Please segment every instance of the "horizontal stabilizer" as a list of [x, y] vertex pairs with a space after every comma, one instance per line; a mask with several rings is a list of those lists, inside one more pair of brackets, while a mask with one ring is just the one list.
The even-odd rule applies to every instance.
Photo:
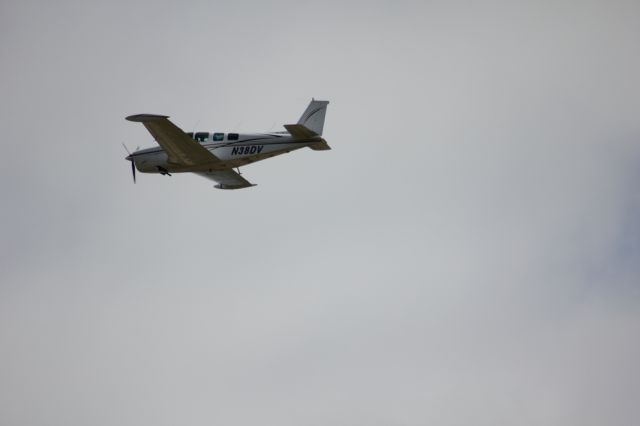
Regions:
[[308, 146], [313, 150], [319, 151], [326, 150], [331, 150], [331, 148], [328, 144], [323, 138], [320, 142], [313, 143]]
[[301, 124], [288, 124], [284, 125], [285, 129], [296, 139], [310, 139], [319, 135]]

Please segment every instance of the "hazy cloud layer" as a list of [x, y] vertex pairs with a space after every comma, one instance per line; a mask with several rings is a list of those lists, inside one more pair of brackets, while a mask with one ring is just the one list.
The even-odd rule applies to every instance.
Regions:
[[[437, 2], [49, 2], [8, 1], [0, 5], [0, 127], [4, 130], [0, 220], [0, 423], [14, 425], [206, 425], [467, 425], [636, 425], [640, 390], [640, 244], [640, 124], [639, 4], [635, 1]], [[324, 135], [334, 149], [328, 152], [301, 151], [244, 168], [243, 173], [257, 188], [223, 193], [198, 176], [141, 175], [134, 187], [121, 143], [144, 147], [154, 143], [143, 127], [123, 120], [127, 114], [146, 112], [167, 114], [184, 129], [263, 131], [296, 120], [311, 97], [331, 100]]]

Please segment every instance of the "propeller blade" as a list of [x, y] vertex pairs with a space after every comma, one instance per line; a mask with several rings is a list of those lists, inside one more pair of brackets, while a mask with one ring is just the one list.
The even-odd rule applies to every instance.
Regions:
[[128, 149], [124, 143], [122, 143], [122, 145], [127, 153], [128, 155], [129, 156], [125, 159], [131, 161], [132, 170], [133, 180], [135, 185], [136, 181], [136, 170], [135, 163], [130, 151]]

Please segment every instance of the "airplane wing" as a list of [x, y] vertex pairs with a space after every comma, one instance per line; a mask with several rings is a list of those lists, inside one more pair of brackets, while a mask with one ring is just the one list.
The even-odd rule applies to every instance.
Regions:
[[216, 170], [205, 172], [195, 172], [199, 175], [217, 182], [216, 188], [221, 189], [239, 189], [254, 186], [256, 186], [245, 179], [238, 173], [230, 169], [226, 170]]
[[167, 154], [169, 162], [177, 165], [188, 166], [192, 166], [210, 163], [220, 161], [217, 157], [190, 137], [172, 122], [168, 120], [168, 116], [145, 114], [139, 114], [126, 117], [127, 120], [134, 122], [141, 122]]

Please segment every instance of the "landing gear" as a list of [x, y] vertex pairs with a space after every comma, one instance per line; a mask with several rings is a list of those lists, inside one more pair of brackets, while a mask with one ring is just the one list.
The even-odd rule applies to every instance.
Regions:
[[163, 168], [164, 167], [157, 166], [157, 168], [158, 172], [162, 175], [166, 175], [171, 176], [167, 169]]

